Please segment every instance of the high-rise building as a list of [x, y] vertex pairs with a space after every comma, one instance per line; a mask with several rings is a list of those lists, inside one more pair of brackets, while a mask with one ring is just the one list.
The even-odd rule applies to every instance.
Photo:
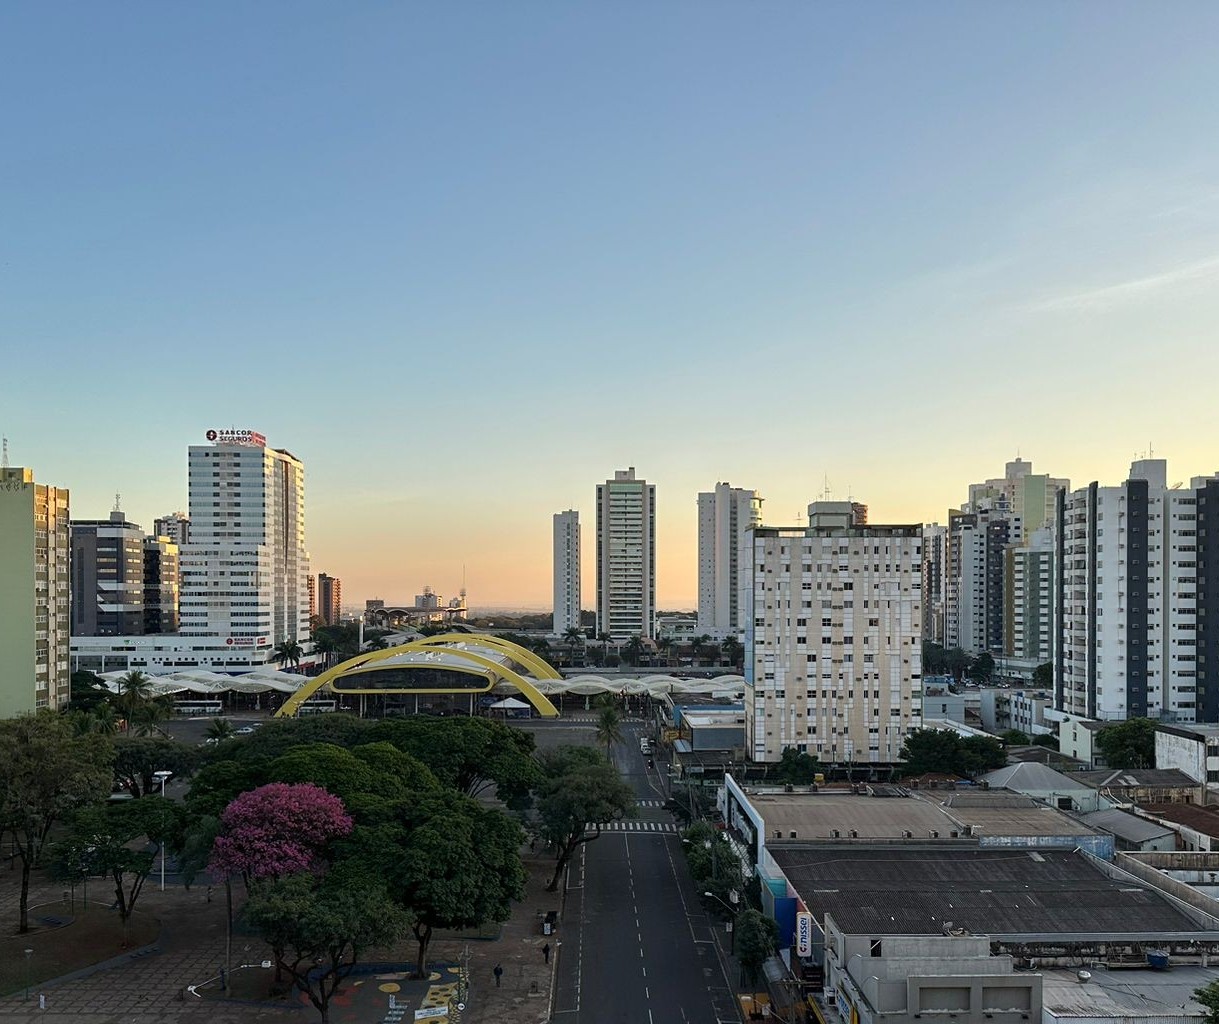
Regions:
[[1055, 703], [1059, 712], [1106, 720], [1144, 717], [1183, 722], [1219, 721], [1219, 475], [1192, 478], [1189, 487], [1167, 487], [1167, 462], [1161, 458], [1134, 461], [1128, 479], [1119, 486], [1092, 485], [1059, 495], [1055, 561]]
[[316, 587], [317, 581], [315, 575], [311, 574], [307, 577], [308, 599], [308, 612], [311, 625], [317, 621], [317, 598]]
[[939, 524], [924, 524], [923, 533], [922, 594], [924, 603], [923, 626], [923, 639], [944, 646], [946, 639], [947, 570], [947, 528]]
[[143, 633], [148, 634], [175, 634], [179, 627], [179, 606], [180, 592], [179, 547], [173, 540], [164, 536], [148, 536], [143, 541], [143, 578], [144, 618]]
[[308, 597], [309, 557], [305, 547], [304, 465], [287, 450], [268, 448], [264, 436], [248, 431], [208, 431], [209, 445], [190, 446], [188, 460], [190, 541], [182, 550], [181, 632], [184, 637], [209, 638], [243, 656], [234, 661], [265, 661], [274, 644], [287, 640], [305, 642], [310, 632]]
[[180, 549], [189, 542], [190, 538], [189, 534], [190, 520], [182, 511], [177, 511], [154, 520], [152, 536], [167, 537]]
[[581, 594], [581, 535], [578, 511], [569, 510], [553, 514], [553, 632], [561, 636], [570, 628], [580, 628]]
[[341, 621], [341, 580], [320, 572], [317, 577], [316, 590], [316, 614], [322, 624], [330, 626], [338, 625]]
[[655, 486], [636, 478], [634, 467], [615, 472], [613, 479], [597, 486], [597, 630], [620, 640], [636, 635], [651, 639], [654, 634], [656, 574], [655, 527]]
[[1004, 655], [1043, 665], [1051, 660], [1053, 647], [1054, 553], [1053, 530], [1047, 525], [1033, 532], [1026, 543], [1007, 547], [1006, 556], [1004, 614]]
[[753, 761], [776, 762], [788, 747], [817, 756], [822, 762], [842, 764], [891, 764], [897, 761], [907, 733], [922, 724], [921, 615], [922, 526], [916, 525], [856, 525], [852, 510], [834, 507], [845, 503], [812, 504], [807, 528], [758, 527], [751, 531], [751, 601], [746, 636], [746, 751]]
[[751, 565], [749, 530], [761, 524], [761, 498], [756, 490], [732, 487], [729, 483], [717, 483], [713, 492], [699, 493], [698, 501], [698, 630], [718, 638], [743, 636], [745, 628], [745, 611], [751, 580], [746, 567]]
[[1059, 489], [1069, 489], [1070, 480], [1032, 473], [1032, 463], [1018, 458], [1005, 464], [1005, 476], [970, 485], [968, 504], [962, 510], [968, 512], [977, 512], [987, 508], [1019, 521], [1020, 533], [1012, 536], [1012, 543], [1023, 543], [1036, 531], [1045, 526], [1053, 526], [1056, 494]]
[[70, 530], [68, 490], [35, 482], [32, 469], [17, 467], [0, 467], [0, 716], [5, 718], [44, 708], [60, 708], [70, 697]]
[[71, 636], [139, 636], [145, 632], [145, 611], [144, 532], [138, 525], [128, 521], [117, 505], [107, 520], [72, 520], [71, 525]]

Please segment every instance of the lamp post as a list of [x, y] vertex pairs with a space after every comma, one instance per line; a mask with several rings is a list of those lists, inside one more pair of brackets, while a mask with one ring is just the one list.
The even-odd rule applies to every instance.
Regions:
[[[164, 813], [162, 813], [162, 835], [160, 839], [161, 866], [160, 877], [160, 891], [164, 893], [165, 885], [166, 857], [164, 827]], [[173, 773], [167, 770], [161, 770], [153, 773], [155, 779], [160, 782], [162, 800], [166, 799], [165, 786], [168, 779]]]
[[25, 989], [24, 998], [27, 1002], [29, 998], [30, 978], [30, 962], [34, 950], [28, 947], [24, 949], [25, 959]]
[[[738, 912], [734, 906], [717, 895], [709, 891], [705, 891], [703, 895], [714, 899], [726, 908], [732, 916], [732, 925], [730, 933], [730, 955], [734, 955], [735, 951], [735, 925]], [[736, 895], [736, 890], [730, 891], [730, 897]]]

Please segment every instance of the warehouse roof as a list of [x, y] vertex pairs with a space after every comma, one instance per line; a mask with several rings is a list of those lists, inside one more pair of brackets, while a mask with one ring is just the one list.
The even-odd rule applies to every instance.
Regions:
[[1062, 850], [952, 849], [921, 850], [854, 846], [847, 847], [773, 847], [769, 853], [816, 917], [830, 913], [845, 932], [856, 934], [938, 934], [947, 923], [996, 938], [1083, 935], [1119, 936], [1200, 933], [1201, 928], [1148, 886], [1108, 879], [1079, 852]]
[[1118, 838], [1129, 842], [1140, 843], [1173, 834], [1173, 830], [1167, 827], [1118, 809], [1110, 809], [1083, 815], [1082, 820], [1092, 827], [1111, 834]]
[[982, 778], [993, 789], [1007, 789], [1019, 792], [1058, 792], [1067, 793], [1074, 790], [1085, 790], [1090, 788], [1079, 780], [1036, 762], [1023, 762], [992, 771]]

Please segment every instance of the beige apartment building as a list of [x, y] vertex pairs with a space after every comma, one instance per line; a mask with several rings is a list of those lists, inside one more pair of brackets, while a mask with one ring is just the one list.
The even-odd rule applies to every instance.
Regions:
[[0, 467], [0, 719], [44, 708], [58, 708], [67, 703], [70, 691], [69, 654], [70, 554], [69, 491], [35, 482], [32, 469], [17, 467]]
[[752, 761], [776, 762], [788, 746], [816, 756], [825, 764], [891, 764], [897, 761], [907, 732], [921, 725], [922, 525], [856, 525], [852, 516], [828, 504], [813, 503], [808, 528], [757, 528], [751, 531], [753, 552], [751, 606], [746, 645], [747, 748]]

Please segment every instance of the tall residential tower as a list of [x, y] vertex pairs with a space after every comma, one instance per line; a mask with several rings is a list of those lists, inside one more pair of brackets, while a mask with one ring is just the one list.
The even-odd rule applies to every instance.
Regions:
[[553, 514], [553, 632], [561, 636], [570, 628], [580, 626], [581, 581], [581, 536], [578, 512], [573, 509]]
[[651, 639], [654, 634], [656, 579], [655, 525], [655, 486], [636, 478], [634, 467], [615, 472], [613, 479], [597, 486], [597, 631], [606, 633], [616, 639], [625, 639], [636, 635]]
[[751, 581], [745, 567], [751, 564], [748, 530], [761, 525], [761, 498], [757, 491], [733, 487], [727, 483], [717, 483], [714, 491], [698, 494], [698, 630], [719, 638], [730, 636], [742, 637], [745, 629], [745, 611]]

